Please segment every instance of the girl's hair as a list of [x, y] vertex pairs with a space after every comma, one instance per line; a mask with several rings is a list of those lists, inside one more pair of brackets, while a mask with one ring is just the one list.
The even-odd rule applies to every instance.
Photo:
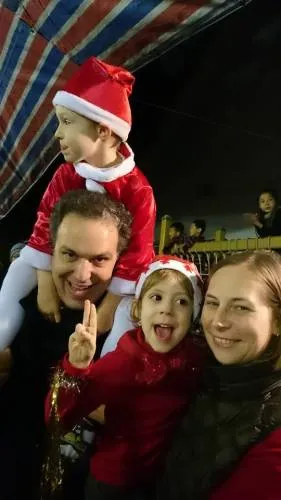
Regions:
[[[255, 251], [251, 251], [233, 254], [228, 256], [217, 263], [211, 270], [209, 280], [213, 277], [216, 272], [220, 269], [227, 266], [232, 266], [244, 264], [247, 265], [248, 269], [254, 273], [256, 281], [262, 284], [265, 295], [268, 305], [272, 308], [273, 316], [277, 326], [277, 330], [276, 335], [281, 333], [281, 256], [275, 252], [264, 250], [257, 250]], [[270, 343], [274, 346], [269, 347], [264, 354], [266, 358], [275, 358], [278, 356], [277, 366], [281, 369], [281, 336], [276, 337], [276, 342]], [[231, 286], [231, 284], [226, 284], [227, 286]]]
[[265, 218], [265, 214], [260, 208], [259, 203], [261, 195], [265, 194], [266, 193], [268, 194], [274, 199], [275, 203], [275, 207], [273, 213], [277, 210], [279, 203], [279, 197], [277, 191], [273, 189], [269, 188], [270, 189], [265, 189], [261, 190], [259, 194], [257, 199], [258, 213], [258, 217], [260, 222], [263, 223], [263, 222]]
[[176, 270], [170, 269], [161, 269], [155, 271], [148, 276], [145, 281], [142, 287], [140, 295], [138, 299], [134, 299], [131, 310], [131, 314], [133, 321], [138, 322], [140, 318], [140, 308], [142, 300], [145, 294], [153, 287], [158, 283], [163, 280], [171, 276], [175, 277], [178, 281], [183, 287], [187, 294], [189, 298], [193, 301], [194, 297], [194, 292], [193, 287], [190, 280], [186, 276], [180, 272]]

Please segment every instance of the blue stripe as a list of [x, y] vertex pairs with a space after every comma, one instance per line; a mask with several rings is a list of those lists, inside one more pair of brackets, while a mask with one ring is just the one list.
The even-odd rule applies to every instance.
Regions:
[[46, 125], [43, 129], [38, 139], [31, 149], [24, 161], [24, 162], [17, 166], [15, 174], [11, 178], [10, 180], [6, 182], [4, 189], [1, 190], [1, 198], [5, 199], [9, 197], [12, 191], [16, 190], [18, 185], [20, 182], [19, 178], [21, 179], [31, 170], [36, 167], [31, 168], [31, 165], [38, 165], [38, 152], [44, 149], [54, 136], [54, 132], [57, 126], [56, 115]]
[[16, 12], [22, 2], [22, 0], [4, 0], [2, 3], [4, 7], [5, 7], [10, 10], [14, 12]]
[[15, 138], [19, 136], [27, 118], [33, 113], [34, 106], [38, 101], [44, 91], [45, 90], [50, 79], [55, 72], [64, 55], [60, 53], [56, 47], [53, 47], [45, 61], [36, 79], [32, 84], [27, 95], [24, 100], [21, 107], [18, 112], [14, 122], [4, 142], [0, 151], [0, 163], [4, 164], [7, 160], [8, 154], [11, 150], [13, 146]]
[[14, 72], [17, 71], [18, 73], [17, 64], [20, 56], [24, 49], [24, 47], [31, 32], [29, 27], [23, 22], [19, 21], [14, 32], [6, 54], [1, 68], [0, 89], [0, 101], [1, 101]]
[[[47, 40], [51, 40], [62, 28], [65, 23], [70, 21], [72, 16], [73, 16], [80, 6], [82, 2], [81, 0], [68, 0], [66, 1], [58, 1], [57, 4], [48, 17], [39, 29], [39, 33], [43, 35]], [[80, 34], [83, 36], [83, 33]]]
[[161, 0], [132, 0], [130, 4], [114, 18], [111, 22], [107, 24], [101, 32], [72, 58], [77, 64], [81, 64], [84, 60], [93, 55], [97, 56], [106, 50], [115, 43], [136, 24], [140, 21], [159, 4], [161, 3]]

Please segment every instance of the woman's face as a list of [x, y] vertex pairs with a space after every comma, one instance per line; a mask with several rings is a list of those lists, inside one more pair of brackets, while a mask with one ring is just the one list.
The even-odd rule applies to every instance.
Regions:
[[208, 344], [217, 360], [223, 364], [237, 364], [249, 362], [259, 357], [265, 350], [273, 334], [277, 333], [272, 308], [268, 305], [264, 291], [265, 286], [256, 279], [254, 272], [250, 271], [246, 264], [222, 267], [212, 276], [207, 292], [202, 313], [202, 324]]
[[269, 193], [265, 192], [266, 193], [262, 193], [259, 198], [259, 206], [260, 210], [266, 214], [271, 214], [275, 208], [276, 204], [276, 202], [273, 196]]

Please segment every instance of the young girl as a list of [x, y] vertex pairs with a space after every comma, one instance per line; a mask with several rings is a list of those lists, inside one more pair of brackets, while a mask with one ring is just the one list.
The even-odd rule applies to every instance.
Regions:
[[91, 56], [79, 69], [66, 84], [63, 90], [57, 92], [53, 101], [58, 121], [58, 127], [55, 134], [65, 161], [55, 173], [41, 201], [32, 235], [18, 259], [11, 264], [0, 293], [0, 351], [10, 344], [20, 327], [23, 317], [23, 310], [19, 303], [38, 284], [38, 305], [41, 312], [51, 320], [60, 321], [60, 304], [50, 271], [51, 256], [52, 252], [49, 237], [49, 220], [53, 207], [65, 192], [83, 188], [93, 191], [107, 192], [113, 199], [123, 202], [133, 217], [131, 241], [127, 250], [120, 256], [107, 294], [99, 307], [98, 314], [98, 333], [105, 333], [111, 329], [115, 311], [123, 295], [134, 295], [136, 281], [143, 267], [149, 263], [154, 256], [153, 243], [156, 207], [152, 188], [143, 174], [135, 165], [133, 152], [126, 142], [131, 126], [131, 112], [129, 98], [134, 82], [134, 77], [125, 69], [113, 66]]
[[[162, 257], [153, 261], [140, 277], [136, 287], [136, 297], [132, 313], [139, 325], [137, 329], [127, 332], [118, 343], [117, 349], [96, 362], [92, 362], [96, 346], [96, 318], [95, 307], [86, 300], [84, 311], [83, 323], [77, 325], [69, 341], [69, 352], [62, 362], [62, 380], [58, 394], [56, 411], [66, 430], [100, 405], [105, 403], [105, 422], [104, 433], [91, 460], [89, 476], [86, 487], [86, 499], [104, 500], [117, 498], [128, 499], [137, 493], [137, 487], [154, 479], [162, 464], [162, 460], [175, 428], [196, 390], [205, 356], [204, 350], [195, 343], [189, 332], [193, 321], [198, 315], [201, 303], [201, 281], [196, 267], [192, 263], [168, 256]], [[46, 401], [46, 417], [48, 421], [52, 412], [57, 386], [55, 385]], [[79, 385], [79, 390], [70, 387], [69, 383], [75, 379]]]
[[254, 225], [256, 231], [258, 236], [262, 238], [269, 236], [281, 236], [281, 210], [279, 207], [279, 203], [278, 196], [275, 190], [269, 189], [262, 190], [258, 197], [258, 212], [255, 214], [244, 214], [249, 222]]

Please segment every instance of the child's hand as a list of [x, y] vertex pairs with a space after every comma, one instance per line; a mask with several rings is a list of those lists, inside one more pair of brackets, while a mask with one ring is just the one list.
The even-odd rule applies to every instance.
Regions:
[[245, 219], [248, 224], [254, 225], [260, 227], [262, 227], [262, 225], [259, 220], [258, 215], [259, 214], [251, 213], [245, 213], [244, 216]]
[[51, 321], [59, 323], [61, 318], [60, 313], [60, 300], [50, 271], [37, 270], [38, 282], [38, 289], [37, 302], [39, 311], [46, 317]]
[[98, 335], [103, 334], [111, 330], [114, 320], [115, 312], [122, 298], [123, 297], [115, 295], [108, 291], [97, 311], [97, 325]]
[[95, 354], [96, 348], [97, 327], [96, 310], [95, 306], [88, 300], [86, 300], [84, 306], [83, 324], [76, 324], [75, 332], [69, 337], [69, 360], [71, 364], [77, 368], [84, 369], [89, 366]]

